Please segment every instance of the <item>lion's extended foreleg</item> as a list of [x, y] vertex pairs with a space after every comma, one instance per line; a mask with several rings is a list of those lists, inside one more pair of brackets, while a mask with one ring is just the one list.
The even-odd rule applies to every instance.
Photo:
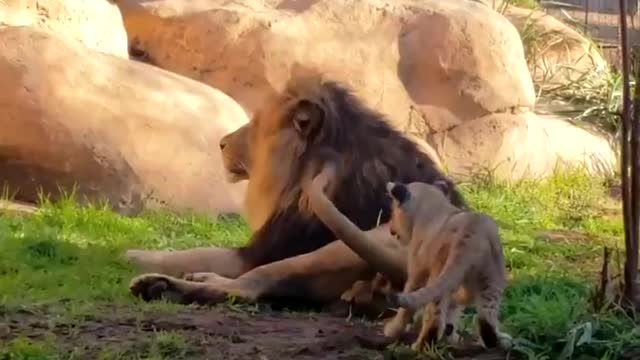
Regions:
[[248, 270], [248, 267], [239, 255], [236, 249], [221, 248], [215, 247], [201, 247], [189, 249], [173, 251], [163, 250], [145, 250], [131, 249], [126, 252], [126, 258], [134, 264], [141, 271], [149, 273], [157, 273], [170, 276], [179, 277], [184, 273], [205, 272], [212, 272], [230, 278], [235, 278], [241, 275]]
[[[371, 276], [371, 271], [366, 262], [356, 255], [342, 242], [336, 241], [310, 253], [259, 266], [235, 279], [231, 279], [216, 275], [206, 276], [196, 274], [196, 280], [205, 280], [205, 282], [190, 281], [160, 274], [144, 274], [133, 279], [130, 284], [131, 292], [147, 301], [162, 298], [179, 303], [215, 304], [225, 300], [228, 295], [233, 296], [243, 301], [253, 302], [263, 299], [290, 298], [321, 302], [330, 302], [338, 300], [343, 292], [349, 289], [355, 281]], [[194, 278], [191, 274], [186, 277]]]

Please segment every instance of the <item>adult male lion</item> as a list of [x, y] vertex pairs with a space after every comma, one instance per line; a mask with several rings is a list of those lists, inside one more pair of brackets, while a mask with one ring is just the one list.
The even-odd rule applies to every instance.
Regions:
[[[149, 301], [164, 296], [176, 302], [210, 304], [224, 300], [227, 294], [249, 301], [287, 298], [323, 302], [335, 301], [357, 280], [371, 278], [376, 271], [382, 272], [401, 286], [406, 278], [404, 258], [391, 250], [397, 243], [389, 234], [387, 226], [375, 227], [378, 222], [385, 223], [390, 219], [390, 201], [384, 189], [388, 181], [432, 183], [439, 180], [451, 185], [451, 202], [465, 208], [464, 200], [453, 184], [419, 148], [417, 144], [390, 127], [381, 115], [366, 107], [341, 84], [323, 80], [319, 74], [291, 79], [283, 92], [271, 98], [249, 123], [222, 139], [220, 145], [230, 182], [249, 179], [245, 205], [249, 225], [254, 232], [247, 246], [234, 249], [204, 248], [172, 252], [131, 250], [127, 255], [144, 269], [157, 273], [144, 274], [133, 279], [130, 285], [131, 292]], [[370, 229], [371, 247], [379, 252], [385, 262], [372, 268], [342, 242], [314, 215], [301, 188], [302, 178], [323, 164], [325, 153], [339, 153], [345, 164], [326, 193], [339, 210], [361, 229]]]

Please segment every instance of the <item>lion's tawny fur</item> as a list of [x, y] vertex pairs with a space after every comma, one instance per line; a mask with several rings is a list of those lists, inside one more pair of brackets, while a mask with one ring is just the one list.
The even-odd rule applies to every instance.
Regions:
[[[318, 74], [293, 78], [283, 91], [269, 98], [248, 124], [226, 136], [219, 144], [230, 181], [249, 180], [244, 210], [253, 233], [247, 245], [234, 249], [211, 249], [205, 271], [224, 275], [227, 281], [215, 276], [197, 278], [217, 279], [212, 282], [184, 281], [160, 274], [139, 277], [130, 285], [135, 294], [149, 292], [158, 281], [164, 285], [153, 289], [169, 288], [184, 295], [180, 301], [208, 303], [217, 301], [219, 293], [230, 293], [253, 300], [286, 296], [322, 301], [335, 300], [358, 279], [373, 277], [372, 269], [341, 242], [335, 243], [336, 235], [310, 210], [308, 198], [301, 190], [304, 175], [323, 164], [327, 153], [339, 153], [343, 161], [334, 183], [330, 184], [327, 194], [338, 209], [360, 228], [379, 234], [374, 228], [380, 223], [385, 224], [389, 219], [391, 202], [384, 192], [385, 184], [393, 179], [431, 183], [440, 180], [453, 184], [415, 143], [391, 127], [382, 115], [368, 108], [342, 84], [325, 80]], [[189, 256], [178, 251], [162, 253], [156, 257], [156, 264], [172, 264], [156, 268], [180, 274], [185, 268], [194, 273], [194, 265], [186, 262]], [[461, 194], [454, 189], [450, 192], [452, 201], [462, 207], [466, 206]], [[379, 244], [391, 239], [388, 235], [374, 242]], [[396, 256], [393, 250], [383, 256], [392, 259]]]

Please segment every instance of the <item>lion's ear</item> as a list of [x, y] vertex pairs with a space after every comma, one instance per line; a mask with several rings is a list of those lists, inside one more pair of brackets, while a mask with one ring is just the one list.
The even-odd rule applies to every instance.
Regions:
[[292, 117], [293, 125], [297, 132], [301, 134], [304, 138], [310, 136], [314, 131], [320, 127], [324, 119], [325, 113], [320, 105], [310, 100], [305, 99], [299, 101], [295, 106], [292, 112]]

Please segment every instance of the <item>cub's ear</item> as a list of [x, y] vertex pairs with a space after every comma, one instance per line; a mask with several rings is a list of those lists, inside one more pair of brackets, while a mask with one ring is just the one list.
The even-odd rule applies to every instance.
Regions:
[[299, 134], [304, 137], [309, 137], [316, 129], [320, 128], [325, 117], [325, 112], [321, 105], [308, 99], [301, 100], [293, 107], [291, 115], [294, 127]]
[[451, 193], [452, 189], [452, 183], [446, 180], [444, 180], [440, 179], [433, 182], [433, 185], [443, 192], [443, 194], [447, 197], [449, 197]]
[[404, 184], [400, 183], [388, 182], [387, 185], [387, 190], [391, 197], [398, 201], [401, 204], [407, 201], [411, 197], [410, 193], [408, 189]]

